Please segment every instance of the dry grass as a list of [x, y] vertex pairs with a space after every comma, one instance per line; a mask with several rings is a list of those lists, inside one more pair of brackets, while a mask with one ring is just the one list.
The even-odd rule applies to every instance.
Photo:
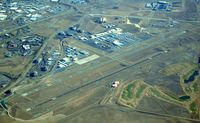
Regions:
[[182, 74], [188, 71], [189, 70], [193, 69], [197, 66], [191, 64], [185, 63], [181, 63], [179, 64], [173, 64], [166, 67], [162, 70], [161, 69], [161, 73], [162, 73], [168, 76], [170, 75], [174, 75], [180, 73], [178, 74]]

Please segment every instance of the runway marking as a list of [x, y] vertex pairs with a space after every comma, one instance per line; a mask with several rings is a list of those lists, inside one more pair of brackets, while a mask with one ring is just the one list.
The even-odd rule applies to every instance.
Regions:
[[28, 95], [28, 93], [25, 93], [20, 96], [23, 96], [24, 97]]
[[27, 108], [26, 110], [27, 112], [31, 110], [31, 108]]
[[94, 60], [98, 58], [99, 58], [99, 56], [95, 54], [94, 55], [81, 59], [75, 62], [76, 63], [80, 65], [81, 65]]

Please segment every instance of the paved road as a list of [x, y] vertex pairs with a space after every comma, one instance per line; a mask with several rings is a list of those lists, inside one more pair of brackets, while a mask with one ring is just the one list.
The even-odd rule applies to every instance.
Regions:
[[[44, 18], [37, 21], [35, 21], [31, 23], [26, 24], [21, 26], [19, 26], [15, 28], [13, 28], [4, 32], [1, 32], [0, 35], [3, 34], [11, 32], [21, 28], [35, 24], [41, 22], [54, 18], [68, 14], [69, 14], [68, 16], [70, 16], [69, 11], [68, 13], [68, 11], [65, 11], [59, 14]], [[22, 81], [32, 67], [33, 63], [32, 65], [32, 60], [26, 67], [25, 71], [21, 74], [21, 75], [16, 81], [12, 83], [1, 91], [0, 94], [1, 95], [3, 95], [5, 91], [10, 89], [12, 88], [21, 82], [22, 82]], [[37, 59], [44, 49], [48, 43], [48, 42], [52, 40], [57, 32], [56, 33], [47, 39], [42, 46], [33, 59]], [[75, 10], [79, 11], [81, 10], [77, 9]], [[71, 6], [73, 5], [65, 4]], [[75, 7], [73, 6], [73, 8], [77, 8]]]
[[178, 116], [167, 114], [158, 113], [149, 111], [136, 109], [132, 108], [122, 107], [116, 105], [110, 104], [105, 104], [101, 105], [96, 103], [97, 104], [90, 105], [74, 112], [72, 114], [65, 116], [65, 118], [61, 120], [62, 122], [62, 120], [67, 121], [67, 120], [75, 118], [80, 114], [89, 110], [100, 108], [105, 108], [113, 110], [118, 110], [124, 112], [135, 112], [145, 115], [152, 116], [160, 118], [163, 118], [163, 120], [165, 120], [164, 117], [165, 118], [177, 120], [187, 121], [196, 122], [200, 122], [200, 119], [195, 119], [184, 117]]
[[[5, 90], [7, 90], [11, 89], [21, 82], [22, 82], [22, 81], [26, 76], [29, 71], [32, 67], [33, 66], [32, 59], [31, 62], [27, 65], [25, 70], [16, 81], [12, 83], [8, 86], [4, 88], [4, 90], [0, 92], [0, 95], [4, 94]], [[44, 42], [44, 43], [37, 53], [33, 59], [37, 59], [47, 45], [49, 41], [51, 41], [54, 36], [53, 34], [50, 38], [45, 41]]]
[[[93, 85], [91, 84], [96, 84], [97, 82], [101, 80], [109, 77], [116, 74], [128, 69], [133, 67], [150, 59], [148, 58], [150, 57], [146, 57], [136, 62], [135, 63], [121, 69], [113, 72], [107, 75], [101, 77], [93, 81], [89, 82], [85, 84], [75, 88], [71, 90], [67, 90], [63, 93], [60, 94], [55, 97], [57, 99], [59, 99], [61, 97], [77, 91], [77, 90]], [[53, 101], [51, 97], [50, 99], [47, 100], [37, 104], [38, 105], [33, 106], [33, 108], [36, 107], [43, 105], [51, 101]], [[153, 54], [151, 57], [153, 58], [158, 56], [162, 54], [160, 51], [159, 53]]]
[[168, 118], [172, 118], [176, 119], [189, 121], [196, 122], [200, 122], [200, 119], [195, 119], [184, 117], [173, 115], [158, 113], [152, 112], [143, 110], [135, 109], [133, 109], [125, 107], [114, 106], [108, 105], [103, 105], [100, 107], [105, 107], [109, 109], [109, 108], [112, 109], [121, 110], [119, 111], [133, 112], [133, 111], [136, 112], [141, 113], [145, 115], [151, 115], [161, 118], [159, 117]]
[[[24, 27], [36, 24], [42, 22], [47, 21], [47, 20], [55, 18], [61, 16], [68, 14], [70, 13], [68, 11], [64, 11], [64, 12], [54, 15], [40, 19], [39, 20], [28, 23], [21, 26], [18, 26], [14, 28], [10, 29], [9, 29], [3, 32], [0, 32], [0, 36], [2, 34], [9, 33], [13, 31], [17, 30]], [[80, 12], [80, 10], [74, 6], [69, 4], [63, 4], [66, 5], [71, 6], [73, 8], [79, 12]]]
[[[55, 99], [59, 99], [59, 98], [67, 95], [73, 93], [82, 88], [88, 87], [97, 82], [101, 80], [116, 74], [128, 69], [143, 62], [147, 61], [149, 57], [142, 59], [126, 67], [119, 70], [115, 71], [110, 74], [106, 75], [95, 80], [80, 86], [75, 88], [71, 90], [67, 90], [63, 93], [56, 96]], [[175, 116], [162, 114], [158, 114], [153, 112], [148, 112], [140, 110], [126, 109], [127, 110], [125, 111], [131, 111], [131, 110], [148, 115], [154, 115], [160, 117], [166, 117], [182, 119], [192, 121], [200, 121], [200, 120], [190, 119], [191, 118], [186, 118]], [[163, 19], [150, 17], [132, 16], [125, 16], [117, 15], [99, 14], [88, 14], [91, 16], [103, 16], [114, 17], [118, 16], [123, 17], [131, 17], [143, 19], [161, 20], [169, 21], [169, 19]], [[1, 34], [10, 32], [26, 26], [28, 26], [37, 23], [45, 21], [49, 19], [64, 15], [65, 15], [69, 12], [65, 12], [54, 16], [51, 16], [47, 18], [42, 19], [38, 21], [31, 23], [18, 27], [15, 28], [2, 33], [0, 33]], [[24, 78], [29, 70], [30, 70], [32, 66], [32, 61], [27, 67], [26, 69], [16, 82], [15, 82], [6, 88], [6, 89], [10, 89], [21, 82]], [[38, 58], [38, 57], [44, 49], [48, 43], [54, 36], [53, 34], [43, 45], [40, 49], [37, 54], [34, 58], [34, 59]], [[38, 107], [47, 103], [53, 101], [52, 98], [40, 103], [39, 103], [32, 108], [37, 107]], [[175, 20], [181, 22], [185, 22], [200, 23], [200, 21], [193, 21], [179, 20]], [[103, 107], [113, 108], [117, 108], [118, 110], [126, 110], [124, 109], [121, 109], [116, 107], [112, 107], [106, 105]], [[161, 55], [161, 53], [157, 53], [153, 55], [152, 58]], [[1, 95], [3, 94], [3, 90], [0, 94]]]
[[[93, 16], [97, 16], [112, 17], [116, 17], [131, 18], [146, 19], [153, 20], [168, 21], [171, 19], [159, 18], [151, 17], [145, 16], [147, 17], [138, 16], [134, 16], [124, 15], [110, 14], [104, 14], [92, 13], [88, 15]], [[196, 21], [184, 20], [177, 19], [173, 21], [182, 22], [186, 22], [189, 23], [187, 22], [192, 23], [200, 23], [200, 21]]]

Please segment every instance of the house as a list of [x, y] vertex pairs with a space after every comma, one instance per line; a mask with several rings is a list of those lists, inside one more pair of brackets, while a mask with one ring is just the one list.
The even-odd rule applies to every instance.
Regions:
[[6, 76], [2, 74], [0, 74], [0, 88], [3, 88], [7, 86], [11, 81], [11, 79]]
[[38, 72], [36, 71], [32, 71], [34, 72], [30, 72], [29, 75], [31, 77], [37, 77], [38, 76]]
[[0, 13], [0, 21], [2, 21], [6, 19], [7, 17], [7, 15], [2, 13]]
[[145, 7], [148, 8], [152, 8], [152, 4], [150, 3], [146, 3]]
[[106, 23], [107, 19], [105, 17], [102, 17], [98, 18], [96, 22], [101, 24], [102, 23]]
[[41, 69], [40, 70], [44, 72], [48, 71], [49, 70], [47, 66], [43, 66], [39, 68]]
[[12, 52], [11, 52], [7, 51], [9, 52], [4, 53], [4, 56], [8, 58], [8, 57], [12, 57]]

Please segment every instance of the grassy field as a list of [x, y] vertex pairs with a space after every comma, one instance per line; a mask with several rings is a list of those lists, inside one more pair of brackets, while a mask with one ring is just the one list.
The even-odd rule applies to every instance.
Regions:
[[144, 95], [146, 90], [149, 89], [146, 87], [148, 87], [143, 81], [137, 80], [138, 81], [134, 81], [124, 86], [124, 88], [122, 90], [121, 94], [119, 98], [119, 102], [123, 104], [128, 105], [133, 107], [137, 106], [137, 105], [141, 99], [142, 99]]
[[139, 98], [142, 94], [147, 86], [148, 85], [143, 85], [139, 87], [136, 93], [136, 98]]
[[132, 90], [135, 85], [135, 83], [133, 83], [129, 84], [126, 88], [126, 90], [125, 88], [122, 94], [122, 98], [126, 100], [131, 99], [133, 97]]

